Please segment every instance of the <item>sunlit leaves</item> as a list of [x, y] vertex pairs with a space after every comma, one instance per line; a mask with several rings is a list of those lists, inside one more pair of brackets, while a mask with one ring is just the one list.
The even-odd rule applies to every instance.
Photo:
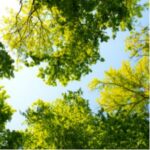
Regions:
[[126, 41], [126, 51], [129, 51], [130, 52], [130, 56], [133, 57], [142, 58], [146, 56], [146, 57], [149, 56], [149, 42], [150, 44], [149, 35], [149, 31], [148, 27], [144, 27], [146, 28], [141, 28], [143, 29], [139, 32], [134, 31], [131, 35], [131, 36], [128, 37]]
[[[26, 148], [39, 149], [47, 148], [52, 149], [85, 148], [83, 149], [92, 148], [115, 148], [148, 148], [148, 130], [147, 107], [149, 96], [149, 66], [148, 49], [149, 43], [148, 32], [148, 28], [144, 28], [140, 33], [133, 33], [127, 41], [127, 48], [131, 53], [131, 57], [136, 57], [140, 58], [137, 63], [133, 65], [127, 61], [123, 63], [120, 69], [111, 69], [107, 71], [104, 80], [94, 79], [90, 85], [90, 89], [98, 88], [101, 92], [101, 96], [99, 102], [102, 108], [98, 114], [93, 113], [89, 107], [88, 101], [83, 98], [80, 90], [76, 92], [69, 92], [53, 102], [45, 102], [42, 100], [37, 100], [24, 114], [28, 128], [23, 132], [5, 130], [6, 121], [10, 120], [13, 110], [5, 101], [7, 97], [6, 91], [0, 89], [0, 148]], [[132, 23], [134, 20], [135, 16], [141, 17], [141, 12], [143, 8], [138, 4], [138, 0], [89, 0], [20, 0], [21, 6], [19, 12], [11, 11], [10, 17], [4, 19], [4, 26], [2, 30], [3, 38], [12, 50], [17, 50], [18, 59], [22, 61], [27, 66], [39, 65], [40, 67], [38, 76], [42, 78], [47, 84], [56, 85], [58, 81], [65, 85], [72, 80], [80, 80], [81, 76], [91, 72], [90, 66], [98, 61], [104, 61], [99, 52], [99, 44], [104, 41], [107, 42], [110, 37], [107, 35], [107, 29], [112, 29], [114, 38], [118, 30], [132, 29]], [[13, 61], [5, 50], [4, 46], [0, 42], [0, 77], [5, 77], [10, 78], [13, 74]]]
[[58, 99], [55, 101], [50, 103], [39, 100], [33, 104], [33, 106], [26, 111], [25, 115], [28, 126], [28, 133], [32, 135], [25, 141], [25, 147], [28, 148], [87, 148], [88, 136], [87, 127], [90, 122], [91, 112], [91, 111], [88, 105], [88, 102], [81, 97], [81, 91], [76, 91], [78, 92], [70, 92], [66, 94], [64, 94], [62, 99]]
[[[121, 69], [118, 70], [112, 69], [109, 71], [107, 71], [105, 79], [101, 82], [104, 87], [102, 92], [101, 93], [100, 103], [106, 110], [110, 111], [118, 109], [118, 107], [129, 110], [133, 108], [138, 109], [140, 109], [137, 107], [143, 108], [142, 106], [148, 103], [148, 99], [149, 95], [147, 95], [148, 85], [148, 78], [144, 75], [145, 69], [146, 68], [140, 68], [137, 70], [131, 68], [130, 64], [126, 62], [122, 65]], [[141, 75], [141, 72], [143, 72], [143, 75]]]
[[[21, 60], [28, 66], [38, 65], [44, 61], [44, 67], [42, 65], [38, 76], [44, 80], [48, 84], [53, 85], [57, 85], [57, 81], [58, 81], [65, 85], [72, 80], [80, 80], [81, 76], [87, 74], [91, 71], [90, 66], [98, 61], [98, 60], [103, 61], [99, 53], [99, 42], [108, 41], [109, 37], [105, 31], [107, 28], [111, 28], [114, 33], [118, 31], [121, 26], [124, 29], [131, 29], [132, 25], [132, 21], [138, 11], [139, 15], [143, 6], [137, 5], [138, 0], [130, 1], [122, 1], [118, 0], [114, 1], [110, 0], [105, 1], [97, 0], [85, 1], [87, 0], [66, 0], [62, 1], [58, 0], [41, 1], [37, 0], [26, 0], [28, 1], [21, 0], [20, 2], [21, 6], [19, 11], [17, 12], [12, 11], [10, 17], [4, 19], [4, 25], [2, 32], [4, 40], [7, 42], [12, 49], [17, 49]], [[140, 9], [136, 9], [139, 7]]]
[[27, 125], [27, 129], [25, 133], [24, 140], [23, 148], [33, 148], [31, 149], [40, 148], [45, 148], [53, 149], [51, 148], [60, 149], [84, 149], [82, 148], [91, 149], [108, 149], [112, 148], [114, 149], [121, 148], [119, 149], [128, 148], [148, 148], [148, 126], [149, 122], [147, 118], [148, 116], [148, 112], [144, 111], [140, 113], [133, 113], [129, 114], [128, 111], [124, 111], [120, 110], [115, 113], [110, 115], [102, 109], [97, 113], [92, 113], [88, 105], [88, 101], [81, 97], [82, 92], [80, 90], [76, 92], [70, 92], [63, 94], [63, 98], [57, 99], [52, 102], [45, 102], [41, 100], [36, 101], [24, 114], [26, 118]]
[[91, 90], [95, 89], [98, 85], [99, 87], [100, 82], [99, 79], [95, 78], [91, 81], [93, 82], [90, 82], [89, 87]]
[[95, 79], [90, 83], [90, 85], [91, 89], [95, 88], [99, 88], [101, 92], [100, 93], [99, 103], [105, 110], [109, 112], [113, 112], [120, 109], [124, 109], [129, 111], [137, 111], [135, 112], [143, 111], [148, 104], [149, 96], [149, 60], [148, 53], [149, 45], [147, 28], [144, 28], [140, 33], [134, 32], [128, 39], [127, 45], [127, 49], [131, 52], [131, 56], [135, 58], [141, 58], [135, 63], [137, 64], [132, 65], [127, 61], [122, 63], [122, 65], [120, 69], [115, 69], [111, 68], [105, 73], [105, 77], [103, 80]]

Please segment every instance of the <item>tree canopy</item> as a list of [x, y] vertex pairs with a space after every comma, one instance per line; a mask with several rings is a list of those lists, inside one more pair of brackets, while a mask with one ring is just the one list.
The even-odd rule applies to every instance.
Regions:
[[[99, 61], [104, 61], [99, 50], [101, 42], [107, 42], [111, 36], [115, 39], [116, 33], [120, 30], [132, 30], [131, 35], [127, 38], [125, 50], [130, 53], [130, 60], [124, 61], [119, 69], [110, 68], [105, 74], [104, 80], [96, 78], [88, 85], [92, 90], [97, 88], [100, 92], [100, 98], [98, 98], [99, 107], [97, 112], [93, 112], [89, 104], [89, 100], [84, 98], [82, 90], [64, 92], [61, 97], [53, 101], [45, 101], [41, 99], [36, 100], [27, 110], [20, 113], [25, 117], [26, 130], [11, 130], [6, 127], [8, 121], [10, 121], [15, 110], [6, 101], [9, 97], [5, 89], [0, 85], [0, 149], [94, 149], [148, 149], [149, 145], [149, 57], [149, 31], [148, 27], [144, 27], [140, 32], [133, 30], [136, 17], [140, 17], [143, 9], [145, 5], [140, 5], [138, 0], [50, 0], [20, 0], [20, 6], [18, 11], [12, 9], [8, 17], [4, 17], [3, 24], [0, 30], [2, 37], [0, 44], [0, 79], [6, 78], [9, 79], [14, 77], [15, 63], [15, 59], [17, 56], [18, 61], [29, 67], [36, 66], [40, 67], [38, 76], [44, 80], [46, 84], [56, 86], [58, 82], [64, 85], [73, 80], [79, 80], [82, 76], [87, 74], [92, 71], [91, 66]], [[107, 32], [111, 29], [112, 35]], [[9, 48], [5, 48], [4, 44]], [[12, 57], [12, 53], [16, 56]]]
[[88, 128], [88, 124], [90, 123], [90, 116], [92, 116], [92, 114], [87, 101], [81, 97], [81, 92], [80, 90], [76, 92], [71, 92], [71, 91], [66, 94], [64, 94], [62, 99], [57, 99], [53, 102], [49, 103], [50, 102], [45, 102], [41, 100], [36, 101], [24, 114], [26, 118], [26, 121], [28, 125], [27, 131], [25, 131], [29, 134], [25, 142], [25, 147], [27, 148], [31, 148], [35, 149], [40, 148], [51, 148], [64, 149], [77, 148], [88, 148], [89, 136], [88, 132], [90, 132], [90, 128]]
[[5, 90], [4, 90], [2, 86], [0, 88], [0, 148], [6, 148], [8, 145], [6, 138], [6, 123], [11, 120], [12, 115], [14, 111], [14, 109], [12, 109], [12, 108], [6, 101], [9, 97]]
[[131, 57], [135, 57], [139, 59], [138, 60], [133, 66], [129, 61], [124, 62], [119, 70], [111, 68], [107, 71], [105, 73], [105, 79], [101, 80], [95, 78], [89, 85], [91, 89], [93, 89], [97, 87], [100, 89], [100, 99], [98, 100], [101, 106], [107, 111], [112, 112], [117, 109], [122, 108], [120, 109], [125, 109], [129, 111], [143, 111], [144, 108], [147, 107], [149, 98], [149, 55], [148, 53], [149, 49], [148, 28], [146, 27], [141, 30], [141, 32], [133, 32], [129, 38], [127, 38], [126, 48], [130, 53]]
[[10, 106], [10, 105], [6, 103], [6, 99], [9, 97], [6, 92], [1, 85], [0, 90], [0, 125], [1, 129], [4, 129], [6, 124], [6, 122], [10, 120], [12, 115], [14, 111]]
[[107, 112], [104, 112], [102, 108], [98, 113], [94, 114], [89, 107], [87, 100], [83, 98], [81, 90], [78, 91], [74, 92], [69, 91], [69, 92], [63, 95], [63, 97], [52, 102], [45, 102], [41, 100], [37, 100], [25, 113], [23, 113], [26, 118], [27, 128], [25, 132], [24, 137], [23, 148], [42, 149], [88, 149], [107, 149], [114, 148], [112, 149], [121, 148], [148, 148], [148, 142], [149, 144], [148, 135], [148, 126], [149, 122], [147, 118], [149, 113], [134, 113], [127, 115], [127, 111], [117, 111], [117, 113], [110, 116]]
[[5, 49], [4, 45], [0, 42], [0, 78], [5, 78], [3, 77], [8, 78], [10, 78], [14, 76], [14, 63], [13, 65], [14, 61]]
[[83, 98], [81, 89], [75, 92], [69, 91], [63, 94], [61, 98], [59, 98], [54, 101], [50, 102], [46, 102], [40, 99], [33, 103], [33, 105], [26, 110], [26, 112], [21, 113], [25, 116], [27, 128], [23, 131], [11, 130], [5, 129], [4, 125], [11, 117], [13, 110], [5, 103], [8, 109], [5, 109], [5, 111], [0, 111], [1, 117], [4, 113], [9, 115], [4, 115], [4, 120], [0, 122], [3, 126], [0, 131], [0, 148], [21, 149], [80, 149], [90, 149], [104, 149], [131, 148], [135, 149], [143, 148], [147, 149], [149, 143], [148, 136], [149, 127], [148, 112], [145, 111], [141, 113], [131, 113], [127, 115], [127, 111], [117, 111], [117, 113], [110, 115], [101, 108], [97, 113], [93, 113], [90, 108], [87, 100]]
[[115, 34], [120, 28], [123, 30], [128, 29], [132, 29], [132, 23], [136, 16], [140, 17], [143, 6], [139, 5], [139, 0], [114, 0], [116, 1], [110, 0], [89, 0], [91, 1], [83, 0], [42, 0], [44, 1], [36, 0], [20, 0], [20, 8], [18, 12], [11, 9], [10, 16], [4, 19], [4, 26], [2, 30], [3, 38], [12, 50], [16, 49], [19, 56], [19, 59], [23, 61], [27, 66], [40, 65], [39, 73], [38, 76], [42, 78], [47, 84], [53, 85], [57, 85], [57, 81], [58, 81], [65, 85], [72, 80], [79, 80], [83, 74], [85, 75], [91, 72], [90, 66], [95, 63], [99, 60], [104, 61], [99, 52], [99, 46], [100, 42], [106, 41], [110, 38], [106, 30], [107, 29], [111, 29]]
[[98, 118], [101, 118], [101, 121], [99, 121], [99, 125], [97, 126], [95, 135], [99, 144], [98, 146], [97, 144], [97, 148], [106, 149], [147, 149], [149, 144], [148, 134], [149, 132], [148, 123], [149, 125], [148, 116], [148, 112], [145, 113], [145, 111], [141, 113], [132, 113], [128, 114], [128, 111], [124, 111], [120, 110], [122, 111], [117, 111], [117, 113], [110, 115], [106, 112], [104, 112], [97, 115], [99, 115]]

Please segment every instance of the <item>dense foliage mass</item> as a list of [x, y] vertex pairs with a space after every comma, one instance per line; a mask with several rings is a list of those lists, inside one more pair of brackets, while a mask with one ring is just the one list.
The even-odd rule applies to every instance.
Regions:
[[132, 58], [133, 60], [133, 57], [137, 59], [135, 64], [133, 65], [128, 61], [123, 62], [123, 63], [120, 69], [116, 69], [110, 68], [110, 70], [106, 72], [105, 73], [105, 77], [103, 80], [95, 79], [89, 84], [90, 88], [93, 89], [98, 87], [100, 90], [100, 97], [99, 102], [102, 107], [108, 112], [112, 112], [117, 109], [123, 109], [131, 111], [139, 111], [143, 112], [143, 111], [148, 104], [149, 98], [149, 42], [148, 27], [144, 27], [141, 32], [133, 32], [131, 36], [127, 39], [126, 47], [127, 49], [125, 50], [129, 51]]
[[88, 144], [90, 136], [90, 126], [87, 125], [90, 124], [90, 118], [92, 115], [91, 111], [88, 105], [88, 101], [86, 101], [80, 96], [81, 91], [76, 91], [78, 92], [69, 92], [68, 94], [64, 94], [62, 99], [58, 99], [55, 101], [51, 103], [47, 103], [41, 100], [39, 100], [33, 104], [33, 106], [27, 110], [25, 114], [27, 122], [29, 127], [26, 132], [30, 133], [29, 134], [29, 135], [26, 142], [25, 143], [25, 147], [28, 148], [34, 148], [32, 149], [41, 148], [53, 148], [62, 149], [75, 148], [88, 148]]
[[5, 127], [6, 121], [10, 120], [13, 113], [13, 111], [11, 107], [6, 103], [6, 98], [7, 100], [8, 96], [6, 92], [3, 88], [4, 87], [0, 87], [0, 124], [1, 128], [0, 129], [4, 129]]
[[11, 48], [12, 49], [17, 49], [17, 53], [19, 53], [20, 59], [28, 66], [38, 65], [41, 64], [38, 76], [42, 78], [47, 84], [53, 85], [57, 85], [57, 81], [58, 81], [65, 85], [72, 80], [79, 80], [83, 74], [85, 75], [91, 72], [90, 66], [95, 63], [99, 60], [104, 61], [99, 52], [99, 46], [100, 42], [106, 41], [109, 39], [109, 35], [106, 31], [106, 29], [111, 29], [115, 35], [119, 28], [123, 29], [132, 29], [132, 23], [136, 16], [141, 17], [141, 11], [143, 8], [139, 3], [138, 5], [139, 0], [114, 0], [116, 1], [108, 0], [64, 0], [20, 0], [20, 8], [18, 12], [12, 10], [9, 17], [5, 18], [5, 25], [1, 32], [2, 32], [4, 39]]
[[36, 101], [24, 114], [26, 118], [26, 122], [28, 126], [25, 133], [23, 146], [24, 148], [41, 149], [41, 148], [48, 149], [72, 149], [103, 148], [148, 148], [148, 142], [149, 144], [148, 135], [148, 125], [149, 121], [147, 120], [148, 112], [140, 113], [142, 114], [133, 113], [127, 116], [125, 112], [121, 111], [111, 116], [108, 114], [100, 110], [98, 114], [93, 114], [90, 108], [89, 109], [88, 101], [83, 98], [80, 90], [76, 92], [68, 92], [67, 94], [63, 94], [63, 98], [58, 99], [52, 102], [45, 102], [41, 100]]
[[14, 64], [13, 66], [14, 61], [10, 56], [6, 50], [5, 49], [4, 45], [0, 42], [0, 78], [6, 77], [4, 78], [10, 78], [14, 76]]
[[8, 145], [8, 141], [6, 136], [7, 132], [8, 132], [10, 131], [5, 129], [7, 128], [5, 127], [7, 122], [10, 120], [14, 111], [11, 107], [6, 101], [7, 98], [9, 97], [6, 92], [3, 88], [4, 87], [0, 87], [0, 146], [1, 150], [3, 148], [9, 148]]
[[[33, 103], [34, 104], [21, 114], [25, 117], [26, 129], [20, 131], [7, 129], [6, 125], [13, 115], [14, 110], [6, 101], [9, 97], [3, 87], [0, 87], [0, 149], [126, 149], [148, 149], [149, 145], [149, 120], [148, 116], [149, 112], [149, 54], [149, 42], [148, 27], [144, 27], [140, 32], [132, 31], [132, 33], [126, 41], [126, 49], [130, 54], [131, 59], [137, 59], [134, 63], [125, 60], [119, 70], [111, 68], [107, 71], [103, 80], [95, 78], [89, 85], [91, 89], [99, 88], [100, 92], [100, 97], [98, 101], [100, 105], [98, 112], [93, 113], [87, 100], [82, 96], [82, 89], [74, 92], [70, 91], [62, 94], [62, 97], [50, 102], [46, 102], [40, 99]], [[20, 8], [18, 12], [12, 10], [10, 16], [4, 19], [4, 26], [2, 31], [3, 39], [10, 48], [17, 54], [17, 59], [22, 61], [27, 66], [40, 65], [39, 75], [47, 84], [56, 85], [58, 81], [65, 85], [72, 80], [79, 80], [81, 76], [87, 74], [91, 71], [90, 66], [99, 60], [104, 61], [99, 52], [99, 46], [100, 42], [106, 41], [111, 37], [105, 30], [111, 29], [114, 35], [120, 28], [123, 30], [128, 29], [132, 29], [133, 22], [136, 16], [140, 17], [143, 7], [138, 4], [138, 0], [52, 0], [20, 0]], [[10, 78], [14, 76], [14, 61], [6, 50], [3, 44], [0, 41], [0, 78]]]
[[131, 113], [127, 115], [127, 111], [118, 111], [114, 114], [110, 115], [101, 109], [98, 113], [94, 114], [89, 107], [88, 101], [83, 98], [80, 90], [76, 92], [68, 92], [67, 94], [63, 94], [63, 97], [52, 102], [45, 102], [41, 100], [36, 101], [25, 113], [23, 113], [26, 118], [26, 122], [28, 126], [25, 132], [24, 137], [23, 148], [41, 149], [42, 148], [47, 149], [51, 148], [58, 149], [81, 149], [96, 148], [100, 149], [113, 148], [115, 149], [120, 148], [148, 148], [148, 142], [149, 144], [148, 135], [148, 126], [149, 122], [147, 118], [148, 116], [148, 111], [146, 110], [142, 113]]
[[89, 102], [82, 97], [82, 92], [81, 90], [74, 92], [69, 91], [69, 92], [63, 95], [63, 97], [56, 100], [52, 102], [45, 102], [41, 100], [37, 100], [23, 115], [25, 116], [27, 125], [27, 129], [24, 131], [13, 131], [5, 130], [1, 131], [0, 148], [22, 148], [29, 149], [27, 148], [38, 149], [53, 149], [72, 149], [91, 148], [106, 149], [115, 148], [113, 149], [122, 148], [132, 148], [136, 149], [143, 148], [148, 148], [148, 142], [149, 144], [148, 136], [149, 130], [148, 126], [149, 122], [148, 117], [148, 111], [141, 113], [131, 113], [127, 115], [127, 111], [118, 111], [114, 114], [110, 115], [101, 109], [98, 113], [94, 114], [89, 107], [88, 103]]

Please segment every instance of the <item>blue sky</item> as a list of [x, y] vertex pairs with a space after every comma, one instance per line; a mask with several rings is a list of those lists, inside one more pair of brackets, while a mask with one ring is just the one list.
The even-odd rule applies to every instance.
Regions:
[[[12, 120], [7, 124], [8, 128], [13, 129], [23, 129], [26, 127], [21, 123], [24, 121], [24, 117], [20, 114], [20, 111], [25, 111], [35, 100], [40, 99], [47, 101], [51, 101], [57, 99], [55, 98], [61, 97], [61, 93], [71, 90], [74, 91], [80, 88], [82, 89], [84, 93], [83, 96], [88, 99], [91, 107], [93, 111], [97, 111], [99, 107], [95, 99], [99, 97], [99, 92], [98, 90], [92, 91], [89, 90], [87, 85], [89, 84], [89, 83], [94, 77], [103, 78], [104, 74], [105, 70], [106, 71], [111, 67], [115, 68], [119, 68], [120, 67], [123, 60], [127, 60], [128, 58], [128, 54], [124, 52], [124, 42], [125, 38], [129, 35], [128, 31], [125, 32], [118, 32], [115, 40], [111, 39], [106, 43], [101, 43], [100, 46], [100, 50], [101, 56], [105, 58], [105, 62], [99, 62], [95, 65], [92, 66], [92, 68], [93, 72], [88, 75], [83, 77], [80, 81], [74, 81], [69, 83], [66, 87], [59, 85], [56, 87], [49, 86], [45, 84], [42, 80], [36, 77], [37, 71], [38, 71], [37, 67], [31, 68], [25, 68], [20, 71], [15, 73], [15, 78], [11, 79], [12, 80], [5, 79], [0, 81], [0, 85], [4, 85], [5, 88], [10, 96], [9, 100], [8, 98], [8, 102], [15, 110], [16, 108], [16, 113], [14, 113]], [[148, 25], [148, 11], [143, 12], [143, 18], [139, 20], [140, 24], [140, 25], [145, 26], [143, 25]], [[4, 2], [0, 7], [9, 5], [7, 6], [13, 5], [16, 9], [17, 5], [16, 7], [13, 2], [12, 4], [8, 3], [9, 0], [1, 0]], [[3, 12], [5, 11], [0, 8], [0, 13], [6, 14]], [[12, 2], [15, 0], [10, 0]]]

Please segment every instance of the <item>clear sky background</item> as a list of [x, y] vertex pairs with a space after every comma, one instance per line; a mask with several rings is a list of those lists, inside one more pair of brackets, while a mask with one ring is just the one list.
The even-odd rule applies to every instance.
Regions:
[[[13, 116], [11, 122], [8, 123], [7, 127], [11, 129], [24, 129], [25, 127], [26, 126], [21, 123], [24, 121], [24, 117], [20, 114], [20, 111], [25, 111], [35, 100], [40, 99], [47, 101], [51, 101], [57, 99], [55, 98], [61, 97], [61, 94], [70, 90], [74, 91], [80, 88], [84, 91], [83, 97], [89, 100], [90, 106], [92, 108], [93, 112], [95, 112], [99, 109], [99, 105], [96, 102], [96, 98], [98, 98], [100, 94], [98, 90], [92, 91], [88, 90], [88, 85], [89, 83], [94, 77], [103, 78], [104, 74], [105, 70], [106, 71], [111, 67], [115, 68], [119, 68], [120, 67], [123, 60], [127, 60], [129, 58], [127, 53], [124, 52], [124, 41], [129, 34], [129, 33], [130, 32], [127, 31], [123, 32], [118, 32], [115, 40], [111, 39], [106, 43], [101, 43], [100, 46], [100, 50], [101, 56], [105, 58], [105, 62], [99, 62], [95, 65], [92, 66], [92, 73], [83, 77], [82, 77], [80, 81], [74, 81], [69, 83], [66, 87], [59, 85], [56, 87], [49, 86], [45, 84], [42, 80], [36, 77], [38, 71], [37, 67], [31, 68], [25, 68], [20, 71], [15, 73], [15, 78], [11, 79], [12, 80], [4, 79], [0, 81], [0, 85], [4, 85], [5, 88], [10, 96], [10, 97], [7, 102], [13, 107], [16, 111]], [[7, 8], [13, 8], [18, 9], [18, 5], [16, 1], [14, 0], [0, 0], [0, 21], [2, 17], [2, 15], [7, 15]], [[139, 20], [140, 26], [148, 25], [148, 11], [144, 11], [146, 12], [143, 12], [143, 16], [144, 17]], [[142, 0], [143, 3], [147, 0]]]

